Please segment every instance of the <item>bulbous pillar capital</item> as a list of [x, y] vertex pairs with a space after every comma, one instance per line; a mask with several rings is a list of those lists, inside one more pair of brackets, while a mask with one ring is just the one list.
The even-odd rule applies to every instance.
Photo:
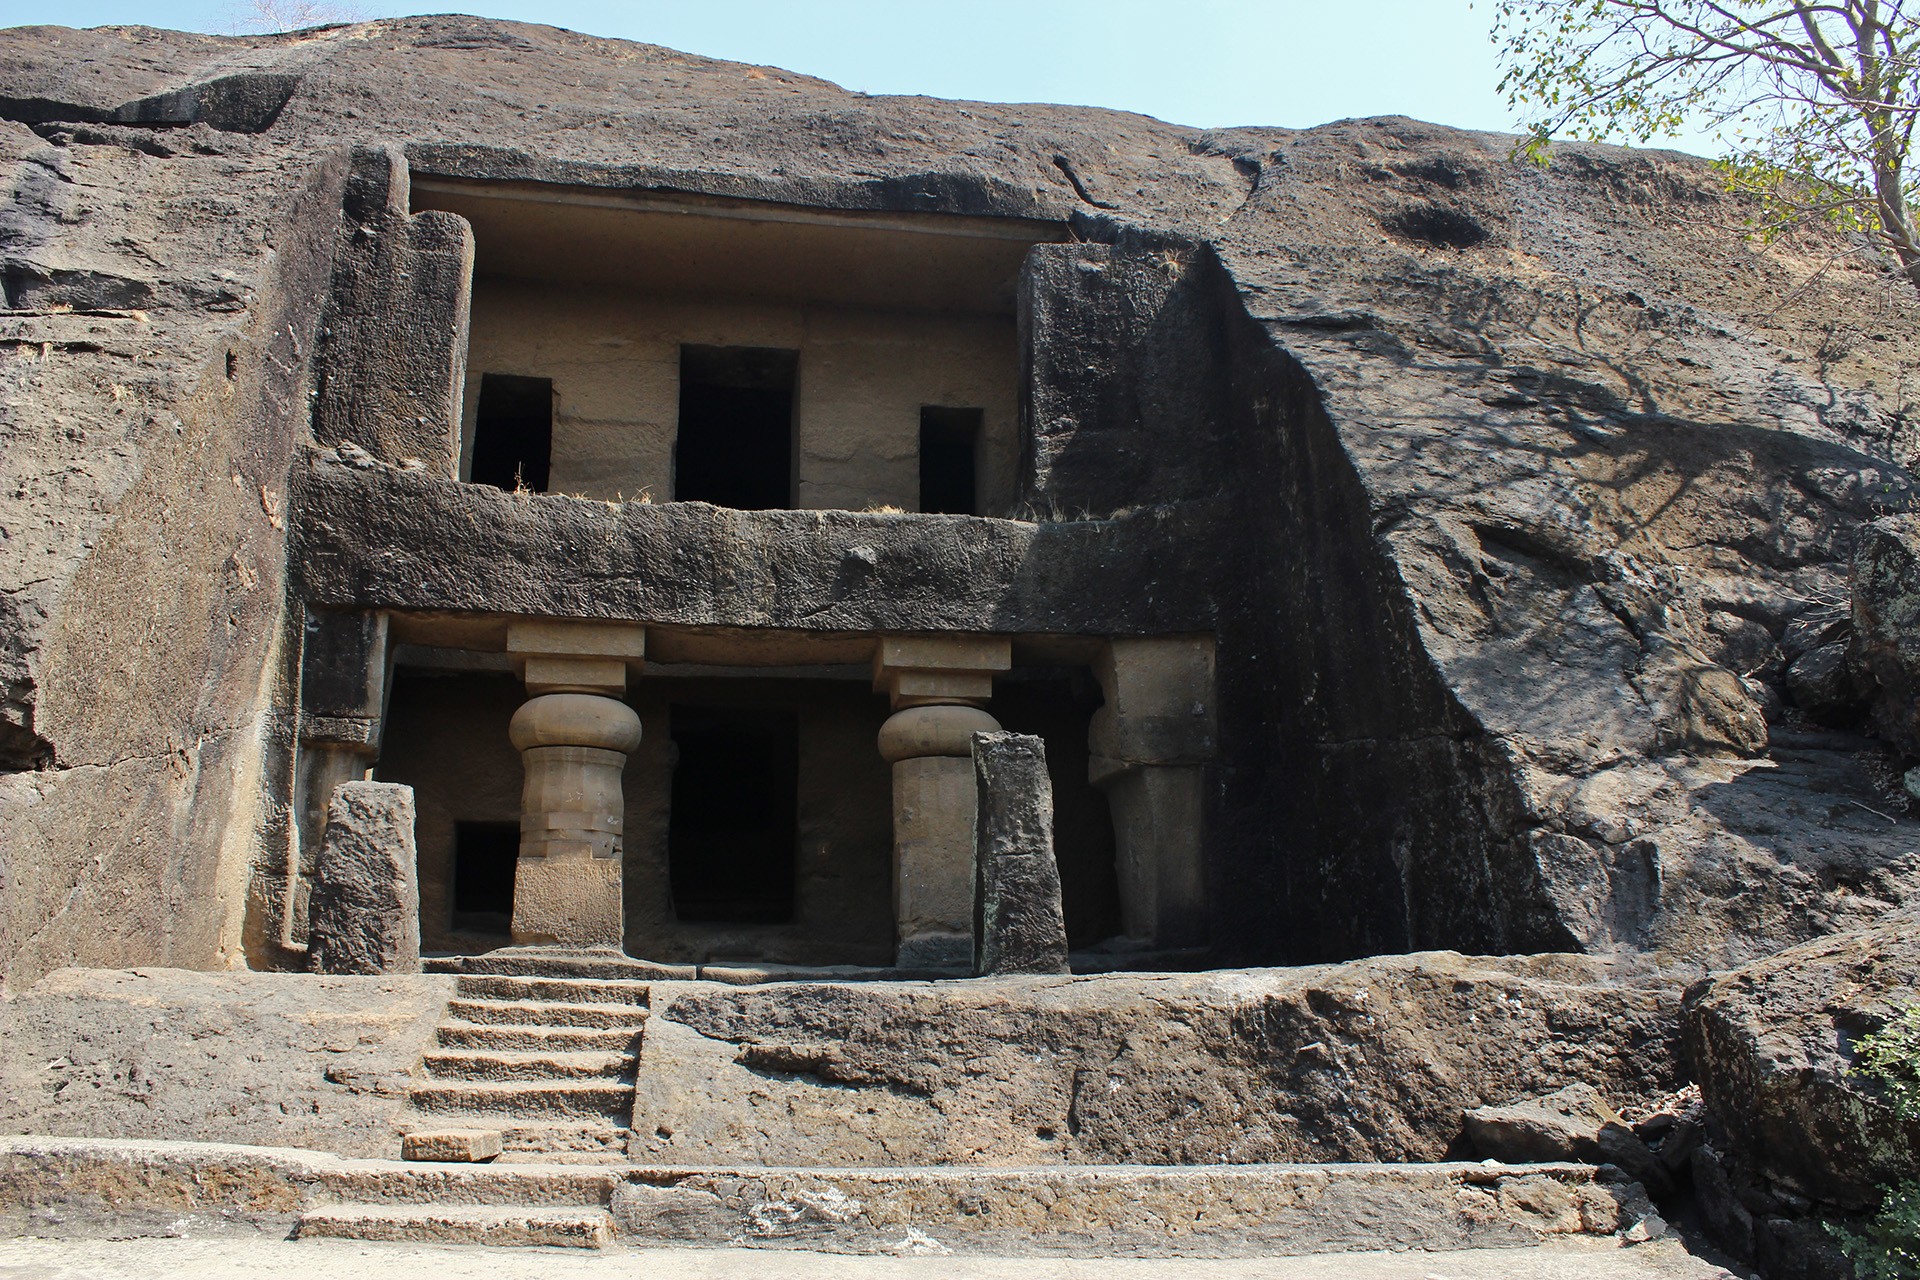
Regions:
[[878, 740], [880, 754], [890, 763], [929, 757], [970, 757], [972, 735], [977, 732], [998, 732], [1001, 727], [993, 717], [977, 707], [966, 705], [916, 705], [899, 710], [883, 724]]
[[627, 704], [614, 698], [582, 693], [553, 693], [530, 698], [517, 709], [509, 726], [510, 738], [515, 748], [523, 752], [535, 747], [560, 746], [586, 747], [628, 754], [638, 747], [642, 737], [640, 717]]

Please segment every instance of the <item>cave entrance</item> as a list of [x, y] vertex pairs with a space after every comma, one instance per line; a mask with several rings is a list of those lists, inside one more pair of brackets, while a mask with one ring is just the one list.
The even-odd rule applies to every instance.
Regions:
[[521, 490], [545, 493], [549, 484], [552, 447], [554, 391], [551, 379], [489, 373], [482, 376], [474, 429], [469, 478], [472, 483], [491, 485], [510, 492]]
[[669, 877], [675, 916], [684, 923], [774, 924], [789, 922], [794, 914], [798, 846], [799, 740], [797, 717], [790, 710], [674, 704], [669, 710], [670, 731], [675, 753], [668, 838]]
[[747, 510], [793, 507], [793, 414], [798, 352], [776, 348], [682, 346], [681, 350], [679, 412], [674, 465], [674, 499]]

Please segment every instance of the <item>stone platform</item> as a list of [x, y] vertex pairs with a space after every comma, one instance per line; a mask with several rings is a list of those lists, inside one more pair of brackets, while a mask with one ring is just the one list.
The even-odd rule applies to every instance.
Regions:
[[838, 1253], [953, 1252], [985, 1256], [1250, 1257], [1390, 1249], [1522, 1247], [1562, 1238], [1645, 1239], [1665, 1231], [1638, 1187], [1607, 1170], [1578, 1165], [1481, 1163], [878, 1169], [774, 1168], [696, 1169], [653, 1166], [442, 1165], [347, 1159], [297, 1150], [210, 1144], [23, 1137], [0, 1139], [0, 1227], [19, 1235], [80, 1237], [231, 1233], [398, 1242], [568, 1246], [655, 1245], [795, 1248]]
[[1298, 969], [916, 981], [786, 981], [746, 984], [661, 977], [618, 957], [603, 977], [529, 975], [516, 957], [489, 957], [458, 973], [385, 978], [164, 970], [62, 970], [0, 1007], [0, 1132], [286, 1146], [376, 1159], [400, 1155], [402, 1133], [449, 1130], [498, 1132], [511, 1157], [547, 1162], [562, 1154], [665, 1168], [1194, 1166], [1435, 1162], [1458, 1156], [1465, 1111], [1588, 1083], [1619, 1107], [1659, 1097], [1677, 1085], [1677, 988], [1659, 976], [1590, 956], [1478, 957], [1428, 953]]

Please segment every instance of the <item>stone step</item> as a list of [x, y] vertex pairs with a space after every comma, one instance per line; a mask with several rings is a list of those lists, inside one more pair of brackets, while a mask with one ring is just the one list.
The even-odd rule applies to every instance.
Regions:
[[459, 997], [517, 1001], [532, 1001], [648, 1006], [651, 988], [646, 982], [533, 977], [509, 975], [464, 974], [457, 979], [456, 990]]
[[445, 1048], [516, 1052], [570, 1053], [589, 1051], [636, 1053], [641, 1031], [638, 1027], [627, 1026], [606, 1028], [580, 1027], [535, 1027], [450, 1021], [437, 1027], [437, 1040]]
[[441, 1205], [605, 1207], [618, 1180], [611, 1172], [554, 1162], [534, 1163], [526, 1159], [532, 1153], [520, 1153], [521, 1159], [509, 1166], [498, 1161], [485, 1164], [396, 1164], [384, 1161], [340, 1161], [324, 1169], [316, 1180], [321, 1202], [340, 1204], [436, 1204]]
[[619, 1081], [624, 1075], [630, 1083], [636, 1060], [633, 1053], [615, 1051], [550, 1053], [463, 1049], [429, 1052], [424, 1059], [428, 1075], [436, 1080], [502, 1081], [583, 1080]]
[[1355, 1251], [1508, 1248], [1579, 1236], [1628, 1244], [1666, 1232], [1643, 1190], [1610, 1166], [1477, 1163], [845, 1168], [698, 1167], [634, 1164], [605, 1169], [554, 1164], [428, 1165], [342, 1158], [314, 1152], [200, 1143], [0, 1136], [0, 1186], [9, 1205], [110, 1206], [128, 1222], [202, 1214], [269, 1232], [389, 1240], [461, 1239], [483, 1243], [558, 1243], [534, 1223], [564, 1223], [555, 1235], [596, 1239], [610, 1211], [615, 1233], [632, 1246], [748, 1246], [891, 1254], [951, 1251], [986, 1256], [1170, 1257], [1227, 1258]]
[[[501, 1135], [503, 1153], [494, 1163], [463, 1166], [467, 1175], [510, 1164], [630, 1163], [626, 1153], [631, 1133], [622, 1117], [617, 1119], [602, 1115], [530, 1123], [526, 1117], [507, 1113], [435, 1113], [415, 1111], [403, 1115], [398, 1126], [403, 1131], [445, 1129], [451, 1127], [492, 1129]], [[432, 1196], [439, 1201], [462, 1198], [450, 1193]], [[363, 1194], [354, 1194], [353, 1199], [370, 1198]]]
[[638, 1006], [536, 1001], [456, 1000], [449, 1002], [447, 1013], [452, 1020], [500, 1025], [551, 1027], [563, 1026], [604, 1028], [627, 1027], [637, 1029], [643, 1025], [647, 1017], [647, 1009]]
[[443, 1119], [457, 1114], [464, 1119], [460, 1127], [483, 1128], [500, 1126], [483, 1123], [477, 1117], [509, 1116], [524, 1124], [527, 1119], [603, 1119], [624, 1124], [630, 1115], [635, 1093], [632, 1083], [544, 1081], [438, 1081], [411, 1086], [408, 1097], [413, 1110]]
[[295, 1233], [298, 1238], [327, 1238], [382, 1242], [479, 1244], [483, 1245], [605, 1248], [612, 1240], [612, 1219], [607, 1209], [596, 1207], [455, 1205], [429, 1204], [332, 1205], [315, 1207], [300, 1214]]

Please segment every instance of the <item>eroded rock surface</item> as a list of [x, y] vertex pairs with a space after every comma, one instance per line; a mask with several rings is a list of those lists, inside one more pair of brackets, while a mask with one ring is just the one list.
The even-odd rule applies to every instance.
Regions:
[[213, 974], [157, 969], [65, 970], [51, 975], [0, 1008], [0, 1127], [8, 1132], [95, 1138], [145, 1138], [305, 1148], [356, 1156], [393, 1156], [395, 1119], [405, 1104], [408, 1080], [454, 991], [452, 977], [325, 977], [297, 974]]
[[1920, 757], [1920, 521], [1911, 515], [1877, 520], [1864, 531], [1854, 559], [1852, 582], [1852, 620], [1856, 660], [1870, 683], [1872, 720], [1878, 733], [1910, 757]]
[[1684, 1019], [1686, 1055], [1714, 1125], [1717, 1140], [1740, 1169], [1792, 1194], [1825, 1205], [1856, 1210], [1876, 1206], [1883, 1186], [1920, 1172], [1920, 1126], [1898, 1122], [1874, 1082], [1854, 1073], [1855, 1043], [1913, 1003], [1920, 986], [1920, 922], [1904, 914], [1880, 925], [1803, 944], [1702, 983], [1688, 992]]

